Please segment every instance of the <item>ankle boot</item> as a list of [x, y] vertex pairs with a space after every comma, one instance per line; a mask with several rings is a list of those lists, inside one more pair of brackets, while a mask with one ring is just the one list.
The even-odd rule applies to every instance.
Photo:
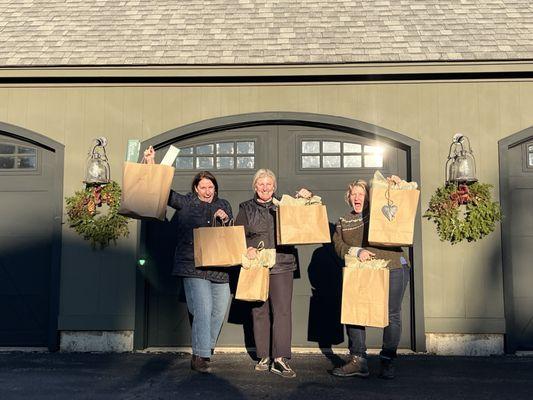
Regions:
[[209, 363], [209, 359], [208, 358], [204, 358], [193, 354], [191, 360], [191, 369], [201, 373], [209, 373], [211, 370]]

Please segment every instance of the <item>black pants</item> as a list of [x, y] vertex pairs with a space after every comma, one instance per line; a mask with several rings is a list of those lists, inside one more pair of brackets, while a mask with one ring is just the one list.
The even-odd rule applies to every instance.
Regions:
[[291, 358], [292, 316], [291, 310], [293, 286], [293, 272], [285, 272], [287, 273], [273, 274], [270, 275], [269, 298], [263, 303], [252, 309], [253, 325], [254, 336], [256, 347], [256, 353], [259, 358], [271, 357], [275, 358], [280, 357]]
[[[404, 265], [402, 268], [390, 270], [389, 293], [389, 325], [383, 329], [383, 342], [380, 356], [388, 358], [395, 358], [402, 331], [401, 308], [403, 298], [405, 290], [409, 281], [410, 268]], [[349, 346], [350, 354], [362, 357], [366, 357], [366, 332], [364, 326], [346, 325], [349, 341]]]

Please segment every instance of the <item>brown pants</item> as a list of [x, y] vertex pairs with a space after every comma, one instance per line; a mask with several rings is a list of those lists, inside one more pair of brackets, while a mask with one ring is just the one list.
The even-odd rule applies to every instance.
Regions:
[[[293, 286], [293, 272], [285, 272], [287, 273], [274, 274], [270, 274], [269, 298], [263, 303], [252, 309], [254, 337], [256, 346], [256, 353], [259, 358], [271, 357], [275, 358], [280, 357], [291, 358], [292, 316], [291, 310]], [[272, 320], [270, 315], [272, 312]]]

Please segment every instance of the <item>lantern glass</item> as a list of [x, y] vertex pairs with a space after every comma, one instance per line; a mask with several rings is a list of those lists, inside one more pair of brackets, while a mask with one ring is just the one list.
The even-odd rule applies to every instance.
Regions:
[[458, 182], [464, 182], [468, 183], [477, 181], [475, 167], [475, 162], [473, 156], [469, 153], [464, 153], [459, 156], [456, 161], [457, 169], [457, 173], [454, 180]]
[[470, 145], [469, 139], [465, 136], [461, 134], [456, 134], [453, 139], [446, 164], [445, 173], [446, 171], [446, 183], [472, 183], [477, 181], [475, 161]]
[[104, 137], [95, 138], [95, 144], [90, 153], [87, 161], [85, 177], [85, 184], [105, 184], [110, 182], [110, 167], [107, 158], [105, 147], [107, 144], [107, 139]]
[[95, 157], [91, 157], [88, 161], [87, 164], [85, 182], [94, 184], [101, 183], [109, 183], [109, 164], [98, 156]]

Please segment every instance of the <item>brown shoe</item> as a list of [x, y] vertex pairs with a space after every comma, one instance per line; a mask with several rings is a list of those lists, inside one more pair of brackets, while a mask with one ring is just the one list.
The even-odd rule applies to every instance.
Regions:
[[362, 357], [351, 355], [349, 360], [342, 367], [334, 368], [331, 373], [336, 376], [343, 377], [357, 376], [362, 377], [368, 377], [369, 373], [366, 359]]
[[191, 360], [191, 369], [201, 373], [210, 373], [211, 371], [208, 358], [204, 358], [193, 354]]

